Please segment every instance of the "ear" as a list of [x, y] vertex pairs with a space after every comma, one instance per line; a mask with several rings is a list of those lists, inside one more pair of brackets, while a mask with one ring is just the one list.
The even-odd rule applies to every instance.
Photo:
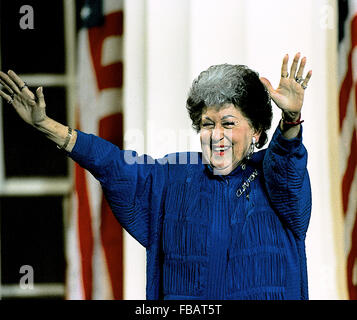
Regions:
[[257, 131], [254, 131], [252, 138], [255, 138], [255, 143], [257, 143], [259, 141], [261, 133], [261, 130]]

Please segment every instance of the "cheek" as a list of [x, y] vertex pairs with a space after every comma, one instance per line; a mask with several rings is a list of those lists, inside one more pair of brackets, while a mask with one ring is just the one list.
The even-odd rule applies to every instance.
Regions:
[[209, 147], [210, 143], [210, 133], [207, 131], [201, 131], [200, 135], [200, 139], [201, 145], [208, 145]]
[[250, 145], [251, 140], [250, 136], [250, 132], [247, 130], [243, 130], [245, 131], [241, 131], [233, 133], [232, 140], [232, 141], [234, 145], [234, 155], [239, 157], [242, 156]]

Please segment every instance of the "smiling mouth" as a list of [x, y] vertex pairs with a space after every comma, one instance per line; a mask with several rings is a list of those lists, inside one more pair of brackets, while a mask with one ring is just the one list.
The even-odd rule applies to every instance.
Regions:
[[227, 150], [228, 151], [231, 147], [232, 146], [226, 146], [223, 145], [219, 146], [212, 146], [211, 151], [212, 149], [213, 154], [216, 155], [223, 156]]

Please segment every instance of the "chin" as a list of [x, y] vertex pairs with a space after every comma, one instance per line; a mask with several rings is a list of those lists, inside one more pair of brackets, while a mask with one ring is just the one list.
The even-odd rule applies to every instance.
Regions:
[[217, 167], [213, 167], [213, 174], [218, 175], [226, 175], [230, 174], [233, 170], [234, 169], [230, 166], [228, 167], [221, 168]]
[[236, 161], [232, 161], [232, 157], [230, 156], [218, 158], [214, 157], [211, 157], [210, 162], [211, 166], [219, 170], [235, 167], [237, 163]]
[[229, 163], [230, 164], [224, 163], [211, 162], [211, 165], [215, 174], [220, 175], [226, 175], [233, 171], [237, 166], [237, 164]]
[[231, 167], [232, 164], [227, 162], [219, 161], [210, 161], [210, 164], [212, 167], [217, 169], [220, 170], [227, 169], [225, 168]]

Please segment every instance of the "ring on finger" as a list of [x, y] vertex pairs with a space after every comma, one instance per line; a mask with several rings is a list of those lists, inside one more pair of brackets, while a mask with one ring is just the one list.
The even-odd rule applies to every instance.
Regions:
[[10, 98], [7, 102], [8, 104], [12, 104], [13, 102], [13, 98]]
[[300, 77], [295, 77], [296, 82], [300, 84], [301, 83], [305, 80], [304, 79]]
[[305, 85], [302, 83], [301, 85], [304, 90], [307, 88], [307, 85]]
[[23, 86], [20, 87], [20, 91], [22, 91], [26, 86], [27, 88], [27, 84], [24, 82]]
[[283, 78], [287, 78], [289, 75], [288, 71], [286, 74], [281, 74], [282, 79]]

